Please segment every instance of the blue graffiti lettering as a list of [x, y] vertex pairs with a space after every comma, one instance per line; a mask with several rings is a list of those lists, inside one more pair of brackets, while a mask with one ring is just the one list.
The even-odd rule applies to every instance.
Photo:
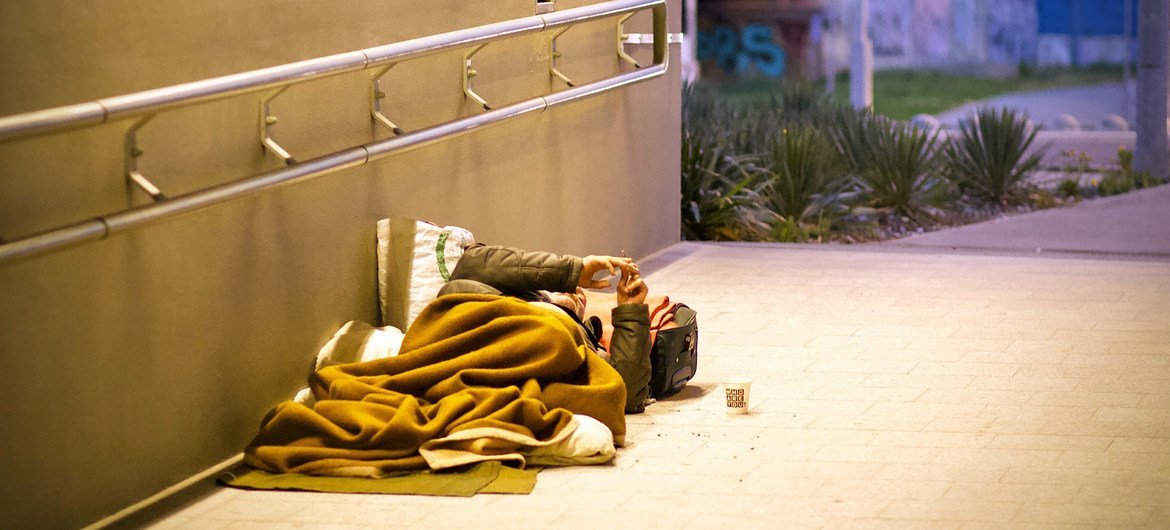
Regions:
[[715, 29], [714, 33], [715, 49], [715, 60], [718, 65], [726, 71], [737, 71], [739, 67], [738, 44], [738, 38], [733, 29], [726, 26], [722, 26]]
[[741, 56], [750, 56], [763, 75], [769, 77], [778, 77], [784, 74], [785, 68], [784, 52], [773, 40], [771, 28], [763, 25], [749, 25], [741, 31], [744, 52]]
[[753, 70], [766, 77], [781, 77], [786, 71], [786, 56], [784, 50], [774, 41], [772, 27], [760, 24], [751, 24], [738, 31], [729, 26], [721, 25], [708, 32], [699, 31], [696, 49], [698, 60], [712, 60], [720, 69], [738, 76], [750, 75]]

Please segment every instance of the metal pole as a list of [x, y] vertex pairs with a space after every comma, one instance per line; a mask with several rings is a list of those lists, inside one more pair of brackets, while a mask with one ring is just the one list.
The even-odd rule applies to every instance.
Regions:
[[1131, 124], [1135, 118], [1135, 108], [1133, 66], [1134, 61], [1132, 36], [1133, 32], [1133, 4], [1135, 0], [1123, 0], [1123, 41], [1124, 45], [1123, 68], [1123, 81], [1125, 118]]
[[1168, 74], [1167, 65], [1170, 30], [1170, 0], [1140, 0], [1138, 23], [1139, 57], [1137, 68], [1137, 96], [1136, 145], [1134, 161], [1134, 171], [1147, 171], [1158, 178], [1165, 178], [1170, 170], [1170, 159], [1167, 152], [1167, 95]]
[[864, 109], [871, 108], [873, 104], [873, 89], [872, 85], [873, 63], [873, 56], [872, 43], [868, 32], [869, 4], [868, 0], [859, 0], [856, 12], [851, 50], [851, 85], [850, 90], [852, 106], [857, 109]]

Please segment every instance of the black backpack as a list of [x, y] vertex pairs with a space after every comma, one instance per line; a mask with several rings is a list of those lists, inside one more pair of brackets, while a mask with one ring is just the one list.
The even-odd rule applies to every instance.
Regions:
[[[671, 396], [679, 392], [696, 373], [698, 336], [696, 311], [682, 303], [671, 304], [667, 298], [651, 315], [652, 329], [656, 331], [651, 350], [651, 378], [649, 386], [650, 397], [660, 399]], [[672, 322], [678, 326], [662, 329], [663, 325]]]

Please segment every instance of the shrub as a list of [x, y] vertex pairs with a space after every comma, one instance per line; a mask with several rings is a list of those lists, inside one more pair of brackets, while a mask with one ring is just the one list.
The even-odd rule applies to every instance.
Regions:
[[1124, 146], [1119, 146], [1117, 151], [1118, 157], [1118, 162], [1120, 170], [1127, 173], [1132, 172], [1133, 170], [1132, 166], [1134, 154]]
[[770, 225], [771, 219], [759, 192], [763, 179], [750, 172], [744, 162], [746, 158], [733, 144], [736, 129], [730, 124], [732, 119], [730, 109], [719, 101], [717, 96], [710, 88], [699, 85], [686, 85], [683, 92], [683, 119], [681, 165], [681, 237], [692, 240], [727, 240], [758, 239], [764, 237]]
[[767, 213], [762, 206], [762, 198], [754, 187], [759, 185], [758, 179], [746, 170], [738, 159], [727, 154], [719, 142], [703, 138], [693, 132], [684, 130], [682, 141], [681, 206], [682, 220], [681, 224], [682, 238], [690, 240], [739, 240], [760, 238], [768, 228]]
[[958, 137], [948, 144], [946, 151], [951, 174], [961, 188], [995, 201], [1006, 203], [1020, 200], [1027, 174], [1038, 166], [1047, 146], [1041, 147], [1029, 155], [1028, 151], [1034, 142], [1037, 132], [1029, 129], [1026, 118], [1012, 110], [1004, 108], [997, 111], [989, 108], [980, 110], [974, 118], [961, 121]]
[[1132, 171], [1133, 153], [1123, 146], [1119, 146], [1118, 151], [1118, 168], [1104, 172], [1099, 182], [1094, 182], [1097, 193], [1101, 196], [1115, 195], [1160, 184], [1160, 180], [1153, 177], [1150, 173], [1145, 171], [1139, 172]]
[[1076, 198], [1080, 196], [1080, 186], [1077, 178], [1067, 178], [1060, 181], [1055, 190], [1066, 198]]
[[847, 211], [845, 204], [852, 184], [831, 143], [816, 129], [808, 127], [794, 130], [784, 129], [770, 136], [767, 149], [760, 158], [757, 168], [766, 178], [766, 187], [762, 190], [768, 207], [778, 216], [787, 222], [799, 225], [815, 219], [833, 218]]
[[820, 243], [828, 240], [832, 232], [832, 220], [821, 216], [814, 222], [799, 223], [790, 219], [782, 218], [776, 221], [769, 234], [771, 240], [779, 242], [793, 242], [798, 243], [815, 242]]
[[1152, 186], [1160, 183], [1147, 172], [1127, 172], [1118, 170], [1106, 171], [1096, 185], [1097, 192], [1101, 196], [1107, 196], [1120, 194]]
[[1154, 177], [1149, 171], [1135, 172], [1133, 169], [1133, 161], [1134, 153], [1123, 146], [1119, 146], [1117, 151], [1119, 168], [1117, 172], [1130, 177], [1135, 188], [1140, 189], [1157, 185], [1162, 184], [1162, 180]]
[[873, 140], [868, 164], [861, 168], [859, 175], [863, 192], [869, 206], [893, 209], [897, 214], [911, 217], [921, 224], [923, 216], [929, 216], [925, 207], [938, 205], [945, 197], [947, 183], [943, 177], [945, 165], [940, 155], [940, 145], [937, 133], [929, 133], [917, 128], [896, 124], [884, 119], [873, 119], [868, 129]]
[[783, 127], [776, 114], [763, 107], [747, 107], [728, 111], [726, 115], [727, 125], [727, 145], [732, 152], [749, 157], [755, 157], [767, 149], [768, 138]]
[[724, 106], [719, 103], [718, 94], [710, 86], [699, 84], [687, 84], [683, 86], [682, 97], [683, 110], [682, 115], [682, 126], [684, 130], [695, 131], [701, 130], [709, 132], [719, 127], [719, 120], [725, 112]]
[[795, 82], [781, 85], [780, 89], [774, 92], [772, 98], [772, 110], [777, 116], [779, 122], [786, 127], [791, 127], [799, 125], [822, 127], [829, 125], [836, 107], [824, 92], [805, 82]]
[[1050, 191], [1043, 189], [1037, 189], [1028, 193], [1028, 199], [1033, 206], [1038, 209], [1044, 209], [1053, 208], [1060, 205], [1060, 203], [1056, 196]]
[[1132, 191], [1135, 187], [1134, 181], [1129, 175], [1118, 172], [1109, 172], [1103, 176], [1097, 184], [1097, 190], [1099, 195], [1103, 197], [1125, 193]]
[[856, 174], [864, 171], [871, 166], [874, 158], [877, 154], [876, 146], [880, 143], [878, 119], [867, 110], [857, 110], [850, 107], [840, 106], [832, 111], [827, 119], [827, 128], [828, 134], [846, 166]]
[[1061, 155], [1064, 160], [1061, 169], [1068, 176], [1079, 181], [1080, 177], [1084, 175], [1096, 171], [1092, 166], [1093, 159], [1088, 153], [1069, 150], [1061, 151]]
[[782, 129], [809, 126], [825, 129], [830, 127], [838, 107], [827, 95], [807, 82], [787, 82], [771, 85], [769, 90], [748, 98], [741, 98], [727, 106], [727, 127], [740, 133], [752, 141], [737, 143], [755, 150], [745, 152], [760, 152], [767, 144], [766, 139]]

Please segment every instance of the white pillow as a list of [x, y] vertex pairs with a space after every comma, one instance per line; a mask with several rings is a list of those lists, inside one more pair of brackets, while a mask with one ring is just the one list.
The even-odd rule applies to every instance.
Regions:
[[379, 300], [383, 325], [392, 325], [405, 331], [426, 305], [435, 298], [439, 290], [449, 279], [449, 275], [466, 248], [475, 244], [473, 235], [465, 229], [451, 226], [442, 227], [411, 219], [389, 218], [377, 222]]
[[399, 352], [404, 335], [402, 331], [392, 326], [376, 328], [367, 323], [359, 321], [350, 321], [341, 327], [319, 352], [316, 361], [315, 368], [320, 369], [327, 366], [369, 361], [396, 356]]
[[[399, 353], [404, 335], [402, 331], [392, 326], [376, 328], [362, 321], [350, 321], [341, 327], [321, 349], [316, 357], [315, 370], [328, 366], [369, 361], [395, 356]], [[311, 407], [314, 400], [309, 389], [305, 387], [296, 396], [293, 400]]]

